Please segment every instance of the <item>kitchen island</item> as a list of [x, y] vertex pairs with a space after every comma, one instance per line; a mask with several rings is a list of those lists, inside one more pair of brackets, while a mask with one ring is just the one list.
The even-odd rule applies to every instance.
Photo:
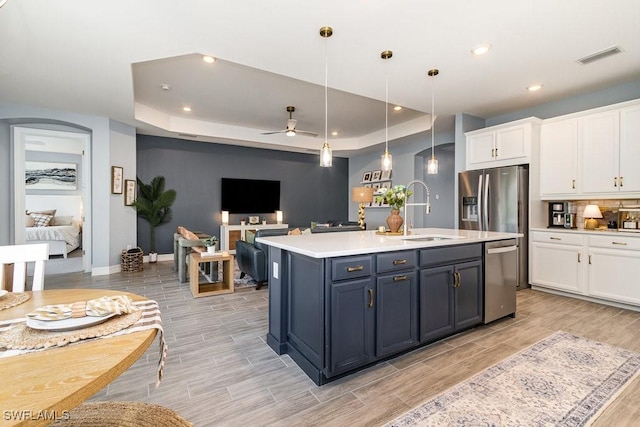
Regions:
[[256, 240], [269, 246], [269, 318], [268, 345], [279, 354], [288, 354], [316, 384], [320, 385], [379, 361], [446, 337], [482, 323], [483, 318], [484, 276], [483, 244], [487, 242], [523, 237], [521, 234], [432, 228], [428, 229], [414, 229], [409, 236], [381, 235], [373, 231], [362, 231], [285, 236], [262, 237]]

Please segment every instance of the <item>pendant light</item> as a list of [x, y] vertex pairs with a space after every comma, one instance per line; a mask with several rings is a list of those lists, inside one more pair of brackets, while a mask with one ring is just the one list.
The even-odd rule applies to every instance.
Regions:
[[[385, 70], [386, 77], [385, 75], [385, 151], [381, 158], [381, 169], [384, 171], [388, 171], [392, 170], [392, 156], [388, 150], [388, 74]], [[391, 50], [386, 50], [381, 53], [381, 59], [387, 60], [391, 58], [393, 54]]]
[[327, 88], [328, 82], [328, 74], [327, 43], [327, 39], [332, 36], [333, 31], [331, 27], [325, 26], [320, 29], [320, 34], [325, 40], [325, 85], [324, 89], [325, 101], [325, 131], [324, 135], [325, 139], [323, 146], [320, 152], [320, 167], [332, 167], [332, 152], [327, 140], [328, 132], [328, 92]]
[[428, 75], [431, 77], [432, 83], [432, 99], [431, 118], [432, 122], [431, 127], [432, 150], [431, 157], [427, 164], [427, 174], [438, 174], [438, 161], [435, 157], [434, 133], [435, 115], [435, 111], [434, 104], [435, 106], [434, 98], [435, 100], [434, 91], [434, 77], [439, 74], [439, 69], [432, 69], [428, 71]]

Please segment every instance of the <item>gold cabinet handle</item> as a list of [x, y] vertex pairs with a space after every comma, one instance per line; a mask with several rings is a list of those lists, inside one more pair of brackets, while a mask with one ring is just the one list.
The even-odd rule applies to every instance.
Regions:
[[498, 155], [498, 148], [496, 148], [495, 151], [495, 156], [497, 159]]
[[623, 187], [623, 178], [621, 175], [619, 178], [620, 183], [620, 187]]
[[364, 266], [360, 265], [361, 266], [347, 267], [347, 272], [351, 272], [360, 271], [364, 270]]
[[373, 307], [374, 303], [373, 297], [374, 293], [373, 289], [368, 289], [369, 297], [369, 303], [368, 305], [369, 307]]
[[406, 281], [407, 280], [407, 276], [406, 275], [402, 275], [400, 276], [394, 276], [393, 279], [394, 282], [402, 281]]
[[550, 237], [551, 240], [563, 240], [561, 238], [555, 237]]
[[590, 264], [591, 266], [592, 262], [592, 255], [589, 255], [588, 260], [588, 264]]
[[614, 177], [614, 187], [617, 187], [617, 177]]
[[491, 157], [494, 158], [495, 156], [494, 152], [495, 154], [495, 149], [492, 149], [492, 152]]
[[572, 189], [573, 189], [577, 188], [575, 186], [575, 179], [573, 179], [572, 182]]
[[625, 242], [620, 242], [612, 241], [612, 244], [617, 245], [621, 245], [625, 246], [628, 244]]
[[395, 260], [393, 261], [393, 265], [397, 265], [406, 264], [407, 262], [407, 260], [406, 259], [402, 259], [400, 260]]
[[456, 288], [460, 287], [460, 275], [458, 272], [454, 272], [453, 274], [453, 278], [454, 284], [453, 282], [453, 287]]
[[577, 255], [578, 259], [578, 263], [581, 263], [581, 253], [578, 253]]

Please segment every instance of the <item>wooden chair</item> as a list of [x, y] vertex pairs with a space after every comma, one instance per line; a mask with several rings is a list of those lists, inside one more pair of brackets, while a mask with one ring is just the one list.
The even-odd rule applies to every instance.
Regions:
[[6, 265], [13, 264], [13, 282], [12, 292], [24, 292], [26, 280], [26, 268], [27, 262], [35, 262], [35, 266], [31, 290], [36, 291], [40, 291], [44, 289], [44, 262], [48, 259], [49, 253], [49, 243], [43, 243], [40, 244], [0, 246], [0, 284], [5, 284], [5, 277]]

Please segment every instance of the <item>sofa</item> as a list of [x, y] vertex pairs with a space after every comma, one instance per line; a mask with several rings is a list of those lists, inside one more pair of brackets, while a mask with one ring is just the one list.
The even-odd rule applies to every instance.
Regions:
[[[292, 228], [286, 229], [267, 229], [257, 230], [254, 238], [249, 237], [246, 241], [240, 240], [236, 242], [236, 258], [240, 272], [241, 278], [247, 275], [254, 279], [257, 283], [256, 290], [258, 290], [268, 282], [268, 246], [255, 241], [255, 238], [262, 237], [286, 235], [295, 230], [300, 230], [300, 228]], [[322, 233], [331, 232], [360, 231], [359, 225], [344, 225], [325, 227], [317, 227], [298, 232], [301, 234], [306, 233]]]

